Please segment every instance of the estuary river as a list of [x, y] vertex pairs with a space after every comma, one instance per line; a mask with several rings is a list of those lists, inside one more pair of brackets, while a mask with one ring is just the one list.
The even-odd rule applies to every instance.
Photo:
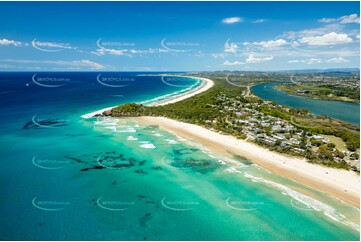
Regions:
[[265, 83], [252, 87], [252, 92], [259, 97], [267, 100], [271, 100], [279, 104], [288, 106], [296, 108], [303, 108], [308, 110], [316, 115], [326, 115], [330, 117], [355, 124], [360, 124], [360, 104], [356, 103], [336, 101], [324, 100], [317, 99], [305, 97], [296, 96], [288, 95], [284, 91], [278, 90], [275, 87], [281, 83]]

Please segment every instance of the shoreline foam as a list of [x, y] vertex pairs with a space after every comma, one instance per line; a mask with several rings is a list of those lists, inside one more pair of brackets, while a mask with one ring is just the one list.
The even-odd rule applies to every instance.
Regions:
[[[202, 81], [203, 83], [201, 84], [197, 87], [188, 91], [189, 92], [182, 93], [178, 95], [172, 96], [166, 99], [152, 102], [153, 99], [154, 100], [158, 99], [165, 96], [169, 95], [171, 94], [167, 94], [150, 100], [146, 100], [138, 103], [144, 103], [151, 102], [151, 103], [145, 105], [148, 106], [160, 106], [169, 104], [177, 102], [188, 98], [203, 92], [211, 88], [214, 84], [212, 80], [205, 78], [189, 76], [176, 76], [179, 77], [187, 77], [197, 79]], [[92, 112], [82, 115], [81, 118], [88, 119], [93, 117], [96, 115], [101, 115], [103, 112], [111, 109], [116, 107], [118, 106], [111, 106], [113, 107], [109, 107], [105, 108]], [[184, 90], [188, 89], [190, 87], [183, 89]]]
[[[360, 209], [360, 188], [359, 190], [360, 178], [354, 172], [325, 167], [318, 165], [308, 163], [303, 159], [283, 155], [251, 143], [237, 139], [232, 136], [220, 134], [200, 126], [181, 122], [163, 117], [139, 117], [135, 120], [148, 124], [157, 125], [166, 130], [175, 132], [179, 135], [195, 141], [220, 153], [230, 156], [229, 152], [242, 156], [270, 171], [281, 176], [291, 179], [300, 183], [338, 198]], [[180, 101], [201, 93], [209, 89], [214, 85], [213, 81], [206, 78], [188, 76], [204, 81], [201, 85], [191, 91], [175, 96], [173, 96], [168, 99], [148, 104], [154, 106], [160, 106]], [[90, 118], [97, 114], [101, 114], [105, 111], [115, 107], [109, 107], [83, 115], [82, 118]]]
[[[161, 106], [173, 103], [178, 102], [191, 97], [195, 95], [199, 94], [206, 91], [212, 87], [213, 87], [214, 84], [212, 80], [205, 78], [198, 77], [194, 77], [188, 76], [202, 81], [204, 82], [199, 86], [198, 87], [193, 89], [188, 92], [172, 97], [166, 100], [159, 101], [149, 105], [150, 106]], [[186, 76], [180, 76], [183, 77], [188, 77]]]
[[360, 181], [360, 177], [353, 172], [339, 169], [325, 167], [309, 163], [302, 159], [283, 155], [269, 150], [252, 143], [237, 139], [232, 136], [220, 134], [197, 125], [186, 123], [162, 117], [138, 117], [134, 119], [144, 124], [157, 125], [163, 129], [174, 132], [178, 135], [197, 142], [219, 153], [227, 156], [231, 153], [242, 156], [270, 171], [275, 174], [285, 177], [335, 197], [360, 209], [360, 191], [359, 187]]

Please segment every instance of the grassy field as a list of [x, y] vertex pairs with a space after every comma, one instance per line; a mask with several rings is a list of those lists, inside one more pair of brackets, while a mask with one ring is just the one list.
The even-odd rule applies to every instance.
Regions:
[[320, 135], [322, 136], [329, 139], [331, 142], [335, 144], [336, 148], [342, 151], [346, 151], [348, 150], [345, 142], [339, 137], [338, 137], [331, 135]]

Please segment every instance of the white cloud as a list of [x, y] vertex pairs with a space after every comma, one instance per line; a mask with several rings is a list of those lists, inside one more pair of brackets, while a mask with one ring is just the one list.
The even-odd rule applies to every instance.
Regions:
[[311, 58], [307, 60], [302, 60], [301, 62], [308, 64], [317, 64], [322, 63], [322, 60], [318, 58]]
[[140, 55], [145, 54], [154, 54], [172, 52], [170, 51], [165, 49], [157, 48], [151, 48], [142, 50], [140, 49], [114, 49], [100, 48], [95, 51], [92, 51], [89, 53], [94, 54], [99, 56], [103, 56], [107, 54], [121, 56], [126, 56], [131, 57], [136, 54]]
[[108, 49], [102, 48], [97, 49], [96, 51], [92, 51], [91, 53], [99, 56], [104, 56], [102, 55], [109, 54], [114, 55], [121, 56], [126, 54], [127, 50]]
[[266, 19], [258, 19], [252, 22], [253, 23], [262, 23], [266, 22]]
[[328, 24], [319, 28], [303, 29], [305, 30], [295, 31], [291, 31], [285, 32], [282, 36], [290, 39], [294, 39], [298, 38], [307, 37], [318, 35], [322, 35], [327, 34], [331, 32], [338, 32], [343, 31], [343, 25], [338, 23], [330, 23], [332, 24]]
[[98, 63], [88, 60], [82, 60], [80, 61], [73, 61], [69, 64], [75, 64], [75, 66], [78, 66], [91, 67], [91, 69], [103, 69], [104, 67], [104, 66]]
[[336, 21], [338, 20], [335, 18], [321, 18], [323, 19], [319, 19], [318, 22], [327, 23], [337, 22]]
[[356, 23], [360, 24], [360, 19], [358, 15], [356, 14], [350, 14], [352, 15], [344, 16], [339, 18], [340, 23], [344, 24], [351, 23]]
[[[345, 48], [339, 49], [330, 49], [321, 51], [317, 51], [317, 54], [320, 55], [328, 55], [332, 57], [333, 56], [348, 56], [359, 57], [360, 55], [359, 47], [355, 48], [357, 49], [349, 49]], [[314, 54], [316, 54], [315, 51]]]
[[311, 59], [297, 60], [298, 59], [293, 60], [289, 60], [288, 63], [300, 63], [311, 64], [309, 65], [313, 64], [317, 64], [322, 63], [324, 62], [320, 59], [318, 58], [309, 58]]
[[8, 69], [16, 67], [11, 65], [6, 64], [0, 64], [0, 69]]
[[259, 63], [272, 60], [273, 58], [273, 56], [263, 57], [254, 57], [253, 53], [252, 55], [251, 53], [246, 60], [247, 63]]
[[199, 57], [203, 57], [204, 55], [205, 54], [201, 51], [198, 51], [198, 52], [194, 54], [194, 56]]
[[231, 17], [227, 18], [224, 18], [222, 21], [223, 23], [228, 24], [232, 24], [236, 23], [243, 22], [243, 19], [239, 17]]
[[33, 47], [39, 50], [47, 52], [53, 52], [69, 49], [77, 50], [79, 48], [71, 46], [69, 43], [65, 43], [47, 42], [41, 42], [34, 39], [31, 43]]
[[236, 43], [229, 43], [229, 40], [227, 40], [224, 46], [224, 51], [227, 52], [232, 53], [236, 53], [238, 49], [238, 47]]
[[36, 45], [44, 47], [50, 47], [59, 48], [70, 49], [74, 49], [77, 47], [72, 47], [72, 46], [65, 44], [60, 44], [52, 42], [41, 42], [37, 41], [33, 43], [37, 44]]
[[315, 64], [322, 63], [322, 60], [318, 58], [312, 58], [308, 60], [307, 59], [306, 64]]
[[292, 47], [296, 47], [300, 46], [299, 42], [295, 41], [292, 41], [291, 44]]
[[318, 22], [327, 23], [329, 23], [338, 22], [342, 24], [355, 23], [360, 23], [360, 19], [358, 15], [356, 14], [351, 14], [349, 15], [343, 16], [339, 18], [323, 18], [318, 20]]
[[342, 57], [335, 57], [337, 58], [333, 58], [326, 61], [329, 63], [346, 63], [350, 61]]
[[80, 67], [87, 67], [91, 69], [101, 69], [105, 68], [104, 66], [98, 63], [88, 60], [70, 61], [58, 60], [52, 61], [54, 60], [46, 60], [42, 61], [38, 60], [15, 59], [0, 59], [1, 62], [15, 63], [30, 64], [44, 64], [61, 66]]
[[216, 59], [219, 58], [224, 59], [226, 56], [227, 55], [223, 53], [217, 54], [218, 53], [214, 53], [210, 55], [212, 56], [212, 57]]
[[320, 36], [316, 36], [304, 37], [299, 40], [299, 42], [308, 44], [309, 45], [329, 45], [342, 44], [351, 43], [352, 41], [352, 39], [346, 34], [338, 34], [334, 32], [333, 32]]
[[[276, 40], [264, 41], [258, 42], [254, 42], [251, 44], [261, 46], [267, 48], [276, 47], [288, 44], [288, 42], [286, 40], [282, 39], [278, 39]], [[246, 41], [244, 44], [248, 44]]]
[[241, 65], [246, 64], [244, 62], [234, 61], [235, 62], [230, 62], [227, 60], [222, 64], [225, 65], [230, 66]]
[[10, 40], [3, 38], [5, 39], [0, 39], [0, 45], [8, 46], [9, 45], [17, 46], [17, 47], [22, 45], [22, 43], [20, 41]]

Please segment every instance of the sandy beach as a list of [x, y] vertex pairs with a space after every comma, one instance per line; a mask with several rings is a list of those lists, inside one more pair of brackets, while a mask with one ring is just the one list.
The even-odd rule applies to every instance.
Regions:
[[[192, 77], [203, 81], [203, 83], [198, 87], [186, 93], [175, 96], [168, 99], [150, 104], [149, 106], [160, 106], [169, 104], [177, 102], [188, 98], [203, 92], [211, 88], [214, 84], [212, 80], [206, 78], [194, 77]], [[178, 76], [181, 77], [187, 77], [185, 76]]]
[[[269, 150], [252, 143], [237, 139], [231, 136], [221, 134], [193, 124], [185, 123], [162, 117], [138, 117], [138, 121], [145, 124], [157, 125], [166, 130], [175, 132], [179, 135], [197, 142], [206, 146], [217, 152], [227, 156], [231, 153], [242, 156], [270, 171], [281, 176], [288, 178], [338, 198], [356, 207], [360, 208], [360, 177], [355, 172], [325, 167], [309, 163], [304, 159], [280, 154]], [[188, 98], [203, 92], [209, 89], [215, 84], [210, 79], [195, 77], [203, 81], [202, 85], [186, 93], [175, 96], [168, 99], [149, 104], [149, 106], [159, 106], [177, 102]], [[81, 116], [85, 119], [101, 113], [114, 107], [109, 107]]]
[[[197, 88], [193, 89], [188, 92], [168, 98], [167, 99], [148, 104], [148, 106], [160, 106], [168, 104], [177, 102], [188, 98], [203, 92], [211, 88], [214, 84], [212, 80], [206, 78], [187, 76], [176, 76], [179, 77], [189, 77], [196, 78], [203, 81], [203, 83], [199, 86]], [[100, 110], [96, 110], [96, 111], [85, 114], [81, 116], [82, 118], [86, 119], [94, 117], [95, 115], [99, 115], [106, 111], [111, 110], [111, 109], [116, 107], [117, 106], [113, 106], [111, 107], [107, 107]]]
[[137, 120], [142, 123], [152, 125], [156, 125], [166, 130], [175, 132], [176, 134], [185, 138], [190, 139], [206, 146], [217, 152], [229, 156], [230, 152], [234, 154], [242, 156], [272, 172], [279, 175], [293, 180], [338, 198], [356, 207], [360, 208], [360, 176], [353, 172], [344, 170], [325, 167], [309, 163], [303, 159], [284, 155], [273, 152], [252, 143], [237, 139], [231, 136], [221, 134], [196, 125], [185, 123], [162, 117], [138, 117]]

